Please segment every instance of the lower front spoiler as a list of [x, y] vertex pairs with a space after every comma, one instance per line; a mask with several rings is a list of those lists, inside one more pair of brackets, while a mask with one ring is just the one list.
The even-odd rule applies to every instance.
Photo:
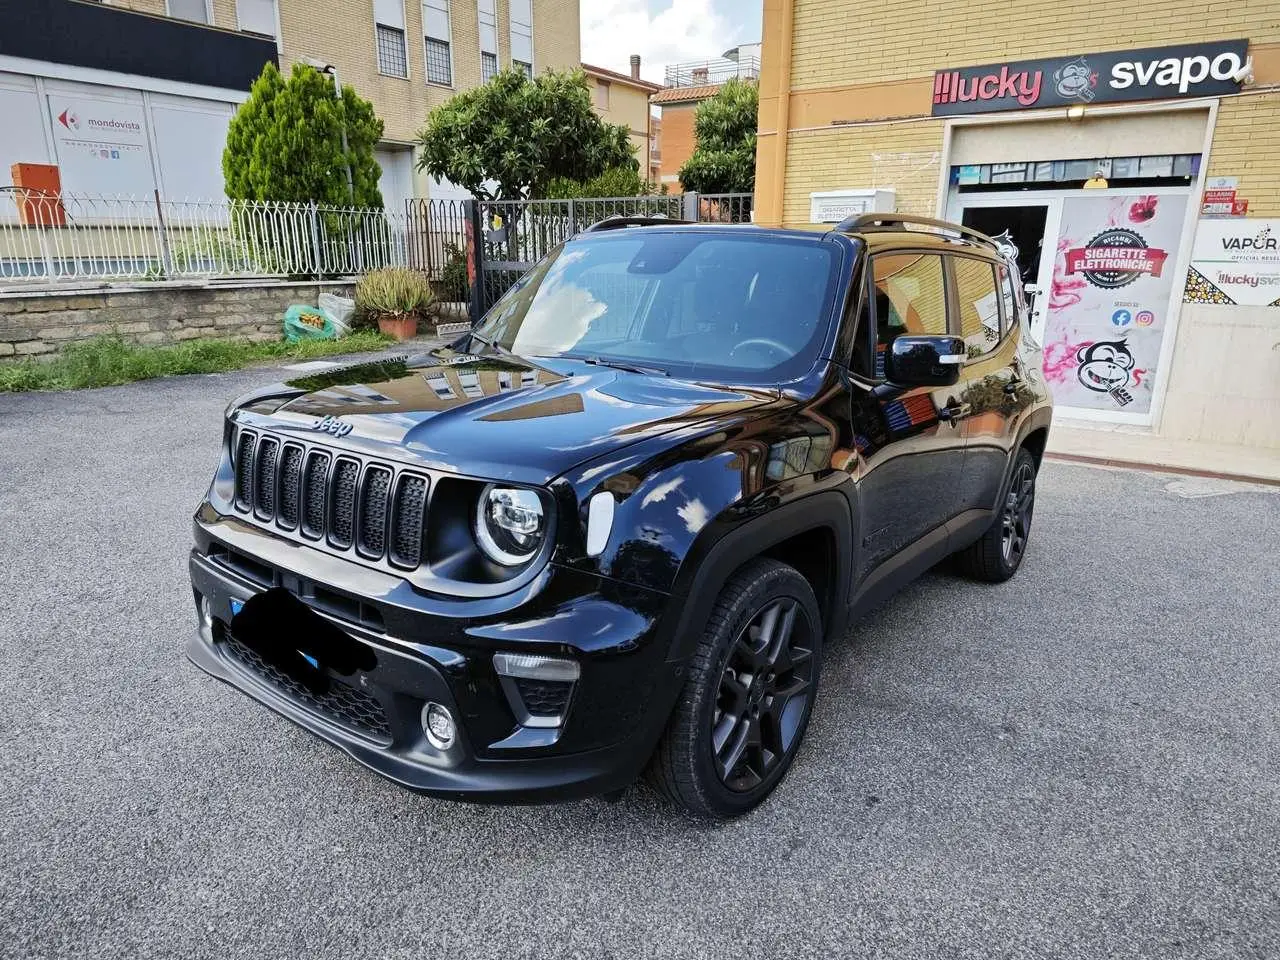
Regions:
[[340, 749], [368, 768], [406, 788], [434, 796], [478, 802], [535, 803], [580, 799], [619, 790], [633, 782], [648, 756], [628, 743], [581, 753], [514, 760], [464, 759], [451, 765], [421, 753], [377, 745], [331, 722], [237, 665], [199, 630], [186, 649], [189, 657], [201, 669], [236, 688]]

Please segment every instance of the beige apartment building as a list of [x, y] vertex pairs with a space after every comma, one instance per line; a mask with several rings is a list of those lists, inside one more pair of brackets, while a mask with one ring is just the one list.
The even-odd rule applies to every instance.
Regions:
[[385, 124], [385, 137], [378, 158], [384, 170], [382, 186], [385, 201], [391, 209], [411, 197], [458, 197], [466, 194], [451, 184], [434, 182], [415, 171], [412, 142], [430, 110], [460, 91], [482, 83], [498, 70], [515, 65], [529, 72], [577, 67], [580, 62], [580, 17], [578, 0], [105, 0], [112, 5], [275, 39], [282, 69], [288, 71], [296, 61], [331, 64], [341, 80], [370, 101]]
[[661, 85], [640, 79], [641, 57], [633, 54], [630, 58], [630, 73], [626, 74], [584, 63], [582, 67], [588, 78], [596, 111], [606, 122], [628, 126], [642, 176], [653, 182], [658, 179], [654, 145], [656, 138], [655, 124], [650, 107], [650, 97], [661, 89]]

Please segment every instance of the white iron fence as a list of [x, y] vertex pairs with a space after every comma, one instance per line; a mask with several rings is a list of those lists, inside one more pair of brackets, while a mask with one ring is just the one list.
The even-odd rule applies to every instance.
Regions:
[[385, 266], [408, 264], [408, 214], [369, 208], [341, 208], [299, 203], [205, 200], [167, 201], [157, 194], [150, 198], [75, 195], [41, 196], [27, 190], [0, 189], [0, 281], [25, 280], [52, 282], [90, 280], [132, 281], [208, 277], [348, 276]]
[[478, 234], [483, 277], [488, 284], [487, 271], [497, 271], [503, 280], [481, 298], [485, 304], [560, 242], [608, 216], [640, 216], [736, 223], [751, 221], [750, 194], [652, 196], [528, 201], [411, 200], [402, 211], [322, 206], [312, 203], [199, 200], [170, 201], [160, 197], [50, 195], [0, 186], [0, 284], [70, 286], [83, 282], [129, 282], [194, 278], [348, 277], [386, 266], [409, 266], [435, 279], [466, 283], [465, 255]]

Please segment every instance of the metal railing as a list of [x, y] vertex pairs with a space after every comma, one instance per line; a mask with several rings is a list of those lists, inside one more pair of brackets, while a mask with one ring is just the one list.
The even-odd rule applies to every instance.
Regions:
[[0, 190], [0, 281], [130, 281], [216, 277], [350, 276], [381, 267], [409, 264], [409, 216], [380, 209], [335, 207], [301, 203], [212, 200], [165, 201], [158, 193], [145, 199], [132, 196], [41, 195], [28, 190]]
[[720, 58], [667, 65], [665, 72], [665, 87], [685, 87], [711, 85], [723, 83], [732, 78], [757, 79], [760, 73], [760, 62], [757, 57], [747, 56], [736, 60]]
[[612, 216], [640, 216], [682, 219], [685, 207], [684, 194], [605, 198], [580, 198], [560, 200], [502, 201], [479, 201], [478, 208], [481, 242], [480, 246], [482, 267], [478, 286], [480, 313], [487, 309], [526, 272], [556, 246], [593, 224]]
[[47, 195], [11, 188], [0, 190], [0, 286], [27, 288], [36, 285], [66, 287], [89, 283], [280, 277], [348, 277], [386, 266], [407, 266], [421, 271], [440, 286], [438, 293], [448, 299], [466, 299], [470, 237], [478, 236], [485, 269], [484, 301], [487, 305], [553, 247], [595, 223], [612, 216], [645, 216], [719, 223], [751, 222], [751, 194], [681, 194], [523, 201], [410, 200], [401, 212], [370, 208], [350, 208], [301, 203], [200, 200], [169, 201], [156, 194], [149, 198], [121, 196]]
[[753, 193], [723, 193], [721, 194], [698, 194], [698, 218], [699, 222], [724, 223], [752, 223]]

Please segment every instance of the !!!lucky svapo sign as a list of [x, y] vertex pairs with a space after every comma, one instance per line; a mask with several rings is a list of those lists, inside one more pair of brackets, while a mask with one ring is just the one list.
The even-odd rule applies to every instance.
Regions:
[[939, 116], [1117, 102], [1221, 95], [1239, 92], [1246, 68], [1248, 40], [1232, 40], [1133, 50], [1092, 53], [1057, 58], [1017, 61], [936, 71], [934, 81], [932, 115]]

